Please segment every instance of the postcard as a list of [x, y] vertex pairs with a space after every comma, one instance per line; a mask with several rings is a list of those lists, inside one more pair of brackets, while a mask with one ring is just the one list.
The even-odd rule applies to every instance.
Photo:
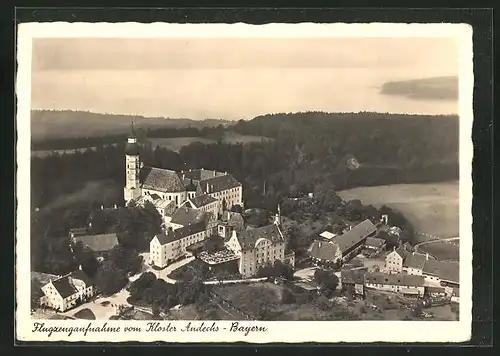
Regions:
[[21, 341], [120, 342], [124, 341], [289, 343], [384, 342], [457, 342], [470, 340], [472, 315], [472, 125], [473, 71], [472, 28], [464, 24], [406, 24], [384, 23], [350, 24], [268, 24], [66, 23], [23, 23], [18, 27], [17, 122], [16, 338]]

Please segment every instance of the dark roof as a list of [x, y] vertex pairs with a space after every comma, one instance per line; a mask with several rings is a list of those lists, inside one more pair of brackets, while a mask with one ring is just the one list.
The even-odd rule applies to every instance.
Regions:
[[226, 175], [224, 174], [226, 173], [219, 172], [212, 170], [208, 170], [201, 168], [203, 169], [198, 169], [180, 172], [182, 173], [179, 174], [184, 175], [184, 179], [189, 179], [195, 181], [199, 181], [204, 180], [218, 176]]
[[75, 279], [81, 280], [85, 283], [87, 287], [92, 285], [94, 284], [92, 279], [85, 273], [81, 270], [78, 270], [71, 273], [71, 277]]
[[322, 260], [330, 261], [334, 261], [336, 256], [338, 252], [338, 247], [335, 243], [315, 240], [312, 245], [310, 252], [311, 257]]
[[427, 260], [423, 269], [423, 273], [427, 274], [431, 274], [439, 277], [441, 280], [450, 282], [459, 283], [459, 262], [448, 262], [433, 260]]
[[376, 231], [376, 226], [369, 220], [367, 219], [355, 226], [350, 230], [340, 236], [336, 236], [334, 240], [338, 245], [341, 251], [344, 252], [348, 250], [360, 242], [368, 236]]
[[241, 184], [231, 175], [223, 175], [200, 181], [199, 183], [202, 191], [207, 192], [207, 184], [209, 188], [209, 193], [214, 193], [241, 186]]
[[214, 198], [207, 194], [203, 194], [190, 199], [194, 206], [199, 208], [209, 204], [217, 201], [218, 200]]
[[253, 249], [257, 240], [261, 238], [269, 239], [272, 243], [283, 242], [284, 240], [278, 226], [276, 224], [272, 224], [267, 226], [242, 231], [236, 235], [237, 237], [242, 249], [247, 250]]
[[84, 246], [86, 246], [90, 249], [95, 252], [104, 252], [110, 250], [118, 244], [118, 239], [116, 233], [111, 233], [109, 234], [90, 235], [78, 236], [74, 237], [75, 242], [81, 241]]
[[407, 251], [404, 247], [405, 246], [399, 246], [395, 251], [403, 260], [413, 252], [411, 252]]
[[444, 287], [426, 286], [426, 289], [428, 293], [445, 293], [446, 289]]
[[159, 168], [147, 167], [143, 167], [140, 172], [140, 181], [143, 188], [155, 190], [163, 192], [182, 192], [186, 190], [181, 180], [176, 172], [174, 171]]
[[125, 154], [128, 155], [139, 155], [140, 153], [140, 147], [138, 143], [130, 143], [128, 141], [125, 147]]
[[52, 281], [52, 283], [58, 292], [63, 298], [64, 299], [76, 293], [77, 293], [77, 291], [73, 285], [71, 283], [69, 279], [69, 275], [66, 275], [56, 280]]
[[403, 266], [411, 268], [422, 269], [423, 269], [425, 264], [427, 260], [426, 255], [421, 254], [417, 253], [409, 253], [409, 251], [404, 259]]
[[171, 242], [176, 241], [188, 236], [201, 232], [205, 230], [206, 226], [204, 222], [200, 222], [194, 224], [188, 225], [167, 233], [159, 234], [155, 236], [159, 241], [161, 245], [164, 245]]
[[361, 270], [343, 270], [341, 271], [341, 275], [342, 283], [351, 284], [363, 284], [364, 282], [365, 270], [359, 269]]
[[200, 210], [190, 208], [183, 206], [185, 207], [181, 207], [174, 212], [172, 216], [171, 223], [180, 225], [185, 226], [191, 223], [192, 224], [200, 222], [208, 222], [209, 218], [208, 212], [204, 212]]
[[365, 275], [365, 283], [380, 284], [392, 285], [407, 286], [424, 286], [424, 277], [419, 275], [399, 274], [389, 274], [378, 272], [366, 272]]
[[373, 237], [368, 237], [366, 240], [365, 245], [372, 246], [377, 248], [381, 247], [385, 244], [385, 240]]

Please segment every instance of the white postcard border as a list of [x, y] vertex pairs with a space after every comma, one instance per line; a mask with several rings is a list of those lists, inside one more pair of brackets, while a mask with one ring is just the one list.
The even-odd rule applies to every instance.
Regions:
[[[27, 23], [19, 25], [17, 42], [18, 68], [16, 87], [18, 103], [17, 113], [17, 186], [16, 275], [16, 337], [22, 341], [73, 341], [106, 342], [136, 341], [147, 342], [159, 341], [172, 342], [238, 342], [262, 343], [279, 342], [290, 343], [313, 342], [329, 343], [337, 342], [457, 342], [469, 340], [471, 335], [472, 309], [472, 161], [473, 154], [472, 133], [473, 112], [472, 108], [473, 80], [472, 28], [465, 24], [314, 24], [310, 23], [254, 25], [242, 24], [209, 24], [71, 23], [55, 22], [51, 23]], [[182, 332], [189, 321], [160, 321], [163, 326], [170, 325], [176, 327], [177, 331], [149, 332], [145, 331], [148, 321], [116, 321], [32, 320], [30, 316], [30, 187], [30, 126], [32, 38], [57, 38], [80, 37], [136, 38], [153, 37], [368, 37], [440, 37], [453, 38], [460, 43], [459, 109], [460, 123], [460, 279], [462, 283], [460, 289], [460, 321], [369, 321], [277, 322], [239, 321], [240, 326], [262, 328], [266, 330], [242, 331], [231, 331], [232, 321], [215, 321], [218, 331], [196, 332]], [[49, 336], [48, 332], [33, 332], [37, 322], [52, 328], [82, 327], [82, 331], [55, 331]], [[99, 332], [86, 329], [90, 323], [94, 327], [120, 328], [120, 332]], [[201, 321], [191, 321], [195, 325], [200, 325]], [[214, 322], [210, 321], [204, 324], [209, 327]], [[137, 327], [142, 328], [142, 332], [133, 330]]]

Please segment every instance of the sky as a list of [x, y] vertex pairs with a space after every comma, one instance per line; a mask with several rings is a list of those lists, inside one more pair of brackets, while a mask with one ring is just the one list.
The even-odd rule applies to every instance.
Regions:
[[350, 112], [367, 111], [442, 114], [457, 113], [457, 102], [448, 100], [431, 100], [424, 102], [401, 97], [379, 95], [379, 87], [388, 81], [458, 75], [458, 44], [451, 39], [427, 38], [233, 38], [162, 38], [152, 39], [81, 38], [39, 39], [33, 40], [32, 83], [32, 109], [61, 109], [84, 110], [96, 112], [199, 119], [209, 118], [246, 119], [265, 113], [315, 110], [335, 112]]

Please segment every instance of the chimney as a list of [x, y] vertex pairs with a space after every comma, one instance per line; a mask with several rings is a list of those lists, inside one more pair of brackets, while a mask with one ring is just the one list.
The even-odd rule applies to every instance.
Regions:
[[412, 255], [415, 255], [415, 252], [413, 250]]
[[117, 205], [115, 203], [114, 208], [115, 209], [117, 209]]
[[213, 174], [214, 178], [216, 175], [216, 171], [214, 169]]
[[426, 253], [426, 260], [429, 260], [429, 255], [430, 254]]
[[232, 237], [237, 238], [237, 235], [236, 230], [232, 230], [232, 233], [231, 238], [234, 238]]
[[80, 263], [78, 268], [81, 272], [82, 270], [82, 266]]
[[186, 179], [185, 178], [185, 174], [183, 172], [182, 176], [182, 180]]
[[104, 208], [102, 204], [101, 206], [101, 210], [105, 209]]
[[394, 252], [396, 250], [396, 246], [394, 246], [393, 249]]

